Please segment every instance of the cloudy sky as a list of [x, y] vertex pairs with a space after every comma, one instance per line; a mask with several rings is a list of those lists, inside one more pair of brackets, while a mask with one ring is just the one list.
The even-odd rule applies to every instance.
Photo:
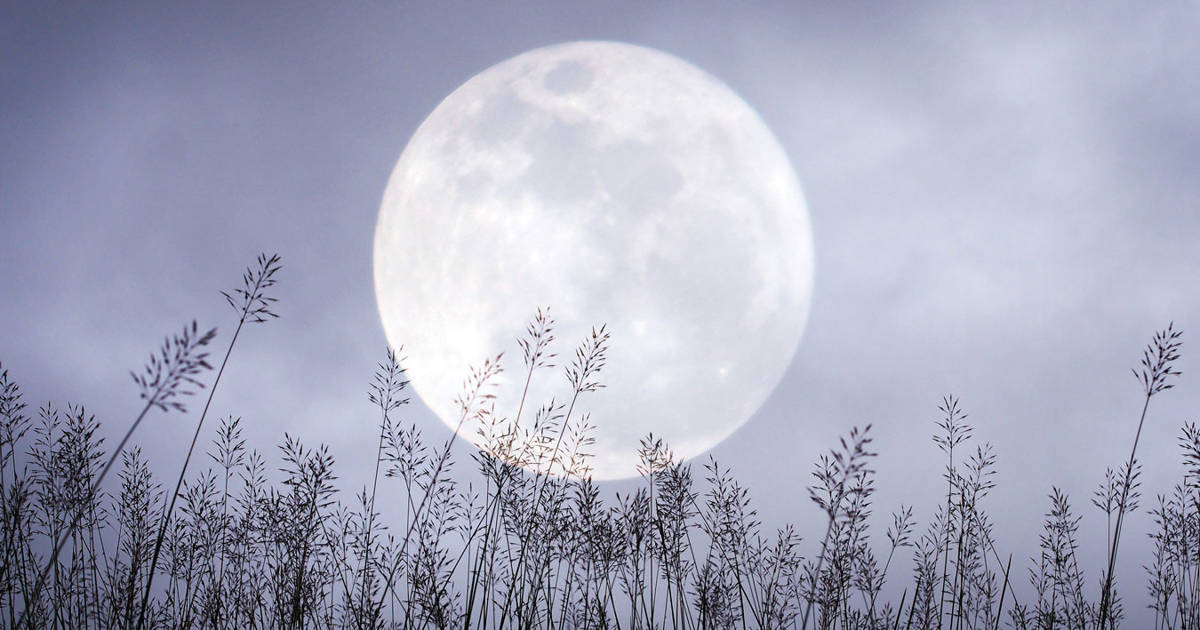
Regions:
[[[999, 458], [998, 487], [989, 498], [1002, 548], [1020, 560], [1032, 554], [1051, 485], [1064, 488], [1084, 515], [1084, 553], [1102, 554], [1104, 523], [1087, 499], [1105, 470], [1126, 458], [1140, 408], [1140, 389], [1129, 372], [1152, 333], [1172, 320], [1190, 333], [1200, 322], [1200, 74], [1200, 11], [1194, 3], [1019, 5], [818, 4], [466, 3], [342, 5], [124, 5], [7, 4], [0, 13], [0, 357], [32, 401], [83, 402], [116, 432], [139, 408], [129, 375], [164, 336], [193, 318], [228, 335], [235, 322], [220, 296], [261, 250], [281, 252], [279, 321], [250, 330], [238, 347], [214, 404], [216, 414], [243, 416], [251, 442], [266, 450], [286, 432], [330, 445], [348, 489], [364, 482], [376, 430], [365, 387], [386, 343], [373, 294], [372, 246], [380, 199], [397, 157], [421, 121], [450, 92], [479, 71], [530, 48], [577, 39], [610, 39], [654, 47], [689, 61], [725, 82], [756, 109], [786, 150], [804, 187], [813, 225], [816, 271], [809, 325], [781, 384], [750, 421], [712, 451], [750, 486], [766, 523], [798, 522], [813, 539], [818, 515], [802, 491], [814, 458], [853, 425], [875, 425], [880, 516], [904, 503], [926, 520], [936, 507], [942, 463], [930, 439], [942, 395], [955, 393]], [[1200, 418], [1200, 388], [1185, 344], [1180, 386], [1155, 400], [1142, 442], [1147, 496], [1168, 490], [1179, 472], [1174, 439], [1182, 422]], [[167, 473], [185, 449], [188, 418], [155, 416], [136, 436]], [[1141, 595], [1147, 515], [1133, 518], [1124, 557], [1128, 587]], [[404, 412], [438, 440], [447, 430], [417, 402]]]

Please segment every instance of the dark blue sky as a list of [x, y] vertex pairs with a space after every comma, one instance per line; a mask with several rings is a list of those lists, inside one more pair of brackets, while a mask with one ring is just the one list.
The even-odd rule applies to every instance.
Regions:
[[[805, 189], [813, 224], [816, 270], [811, 317], [794, 363], [760, 412], [713, 452], [751, 487], [767, 524], [794, 520], [810, 531], [819, 516], [801, 490], [815, 457], [854, 424], [874, 423], [877, 432], [880, 522], [902, 502], [926, 520], [935, 509], [942, 464], [930, 439], [941, 395], [955, 392], [999, 457], [998, 487], [990, 498], [1002, 547], [1020, 559], [1032, 554], [1051, 484], [1064, 488], [1084, 514], [1085, 554], [1101, 553], [1103, 520], [1087, 503], [1092, 488], [1126, 455], [1140, 409], [1139, 388], [1128, 372], [1151, 333], [1171, 320], [1190, 332], [1200, 324], [1200, 73], [1200, 12], [1194, 3], [926, 5], [690, 3], [441, 3], [353, 5], [129, 3], [109, 6], [33, 3], [0, 8], [0, 358], [33, 401], [84, 402], [116, 433], [139, 406], [128, 376], [160, 339], [194, 317], [228, 335], [234, 322], [217, 291], [231, 287], [260, 250], [281, 252], [279, 321], [247, 332], [213, 406], [217, 415], [243, 415], [251, 442], [266, 451], [286, 432], [331, 445], [348, 490], [368, 475], [375, 426], [365, 387], [385, 343], [374, 300], [371, 249], [378, 206], [388, 175], [411, 133], [440, 100], [472, 75], [526, 49], [574, 39], [612, 39], [659, 48], [715, 74], [756, 108], [787, 150]], [[1147, 496], [1168, 490], [1179, 472], [1173, 440], [1181, 423], [1200, 416], [1190, 345], [1185, 345], [1180, 386], [1155, 401], [1142, 443]], [[183, 452], [193, 417], [152, 417], [136, 436], [166, 473]], [[1126, 592], [1141, 594], [1147, 516], [1137, 516], [1128, 539]], [[440, 441], [445, 428], [418, 402], [405, 415]]]

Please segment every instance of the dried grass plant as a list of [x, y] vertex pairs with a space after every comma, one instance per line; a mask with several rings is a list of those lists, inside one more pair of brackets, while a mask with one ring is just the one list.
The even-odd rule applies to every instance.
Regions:
[[[793, 525], [770, 531], [761, 524], [750, 492], [725, 465], [681, 461], [665, 441], [649, 434], [636, 452], [640, 485], [607, 501], [591, 478], [592, 419], [584, 410], [602, 388], [610, 337], [604, 326], [595, 329], [559, 364], [554, 321], [547, 309], [538, 310], [517, 342], [524, 393], [518, 401], [497, 400], [492, 389], [505, 357], [490, 357], [467, 375], [458, 398], [459, 427], [478, 427], [470, 462], [456, 462], [458, 432], [432, 444], [417, 425], [401, 419], [409, 388], [400, 348], [386, 352], [367, 388], [377, 427], [373, 476], [357, 492], [343, 496], [329, 451], [286, 434], [271, 458], [245, 443], [241, 417], [225, 416], [211, 434], [206, 467], [191, 466], [217, 386], [244, 325], [271, 319], [278, 256], [261, 256], [245, 274], [242, 289], [225, 294], [239, 322], [211, 384], [207, 351], [216, 334], [191, 324], [169, 338], [134, 379], [145, 405], [115, 449], [106, 453], [96, 418], [79, 405], [27, 407], [15, 379], [0, 365], [0, 626], [11, 628], [454, 628], [705, 629], [764, 628], [877, 629], [1116, 628], [1126, 617], [1115, 577], [1122, 533], [1140, 508], [1141, 482], [1137, 451], [1152, 398], [1173, 387], [1182, 338], [1172, 325], [1154, 336], [1136, 371], [1145, 401], [1128, 460], [1107, 471], [1091, 502], [1103, 515], [1106, 567], [1098, 579], [1088, 580], [1078, 556], [1085, 524], [1065, 493], [1052, 487], [1041, 537], [1028, 565], [1029, 588], [1018, 597], [1011, 551], [1001, 552], [986, 505], [999, 465], [954, 396], [942, 399], [931, 445], [946, 457], [945, 492], [923, 507], [933, 513], [922, 527], [908, 505], [893, 510], [881, 537], [876, 536], [874, 450], [871, 426], [853, 429], [815, 463], [807, 493], [824, 525], [805, 541]], [[1187, 423], [1180, 434], [1183, 478], [1148, 510], [1154, 554], [1145, 561], [1148, 597], [1157, 628], [1200, 628], [1200, 427]], [[127, 442], [151, 410], [186, 413], [183, 397], [206, 388], [209, 393], [172, 491], [151, 476], [145, 453]], [[562, 397], [529, 401], [532, 382], [560, 378]], [[111, 490], [101, 483], [119, 460], [118, 484]]]

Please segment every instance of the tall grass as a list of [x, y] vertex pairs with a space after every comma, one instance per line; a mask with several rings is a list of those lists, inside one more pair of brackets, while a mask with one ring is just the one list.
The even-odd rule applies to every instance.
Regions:
[[[149, 598], [164, 538], [170, 525], [177, 499], [184, 482], [186, 473], [218, 385], [244, 326], [248, 323], [262, 323], [278, 316], [270, 309], [277, 299], [266, 294], [275, 283], [275, 274], [281, 269], [280, 258], [276, 253], [270, 256], [262, 253], [257, 260], [257, 266], [248, 268], [243, 275], [243, 286], [231, 292], [222, 292], [229, 306], [239, 313], [239, 320], [213, 382], [183, 463], [174, 489], [159, 523], [159, 529], [155, 540], [139, 614], [139, 626], [144, 625]], [[226, 490], [229, 471], [226, 467]]]
[[[0, 365], [0, 624], [9, 628], [614, 628], [985, 629], [1116, 628], [1125, 620], [1124, 603], [1116, 580], [1121, 534], [1142, 507], [1137, 451], [1152, 399], [1174, 385], [1181, 337], [1172, 325], [1154, 336], [1136, 372], [1145, 400], [1128, 460], [1106, 471], [1092, 501], [1098, 518], [1085, 520], [1062, 490], [1051, 487], [1041, 535], [1027, 562], [1028, 587], [1018, 587], [1023, 549], [1001, 549], [986, 503], [995, 486], [998, 457], [970, 423], [958, 398], [942, 398], [929, 452], [945, 456], [944, 493], [877, 517], [872, 427], [854, 428], [815, 463], [805, 492], [823, 521], [805, 540], [793, 525], [771, 530], [762, 524], [749, 489], [718, 461], [684, 462], [659, 438], [647, 435], [636, 452], [640, 482], [630, 491], [605, 498], [589, 475], [594, 426], [585, 409], [602, 388], [610, 337], [603, 326], [591, 331], [559, 365], [554, 319], [540, 309], [517, 341], [524, 392], [519, 401], [498, 400], [492, 391], [504, 357], [490, 357], [467, 375], [458, 398], [459, 427], [478, 427], [470, 460], [457, 460], [456, 433], [433, 442], [401, 417], [408, 386], [399, 349], [386, 352], [366, 390], [378, 438], [362, 454], [376, 458], [369, 484], [343, 495], [329, 451], [286, 434], [272, 455], [260, 452], [242, 438], [242, 418], [226, 415], [213, 430], [204, 426], [222, 370], [206, 386], [206, 350], [215, 336], [191, 325], [165, 343], [135, 379], [145, 406], [114, 451], [106, 452], [97, 420], [80, 405], [27, 407], [15, 378]], [[1187, 423], [1179, 436], [1183, 477], [1146, 511], [1154, 550], [1146, 566], [1148, 600], [1158, 629], [1200, 627], [1200, 427]], [[153, 478], [144, 451], [125, 443], [150, 410], [186, 412], [180, 398], [205, 386], [210, 393], [172, 491]], [[237, 298], [227, 295], [240, 320], [221, 363], [226, 365], [243, 324], [267, 319], [278, 258], [263, 256], [248, 270]], [[1102, 575], [1089, 580], [1078, 552], [1083, 538], [1096, 535], [1103, 526], [1107, 560]], [[529, 400], [530, 383], [560, 378], [562, 396], [542, 401]], [[204, 459], [192, 457], [202, 433], [210, 446]], [[101, 483], [119, 459], [116, 485]], [[920, 508], [932, 514], [922, 525], [913, 514]]]

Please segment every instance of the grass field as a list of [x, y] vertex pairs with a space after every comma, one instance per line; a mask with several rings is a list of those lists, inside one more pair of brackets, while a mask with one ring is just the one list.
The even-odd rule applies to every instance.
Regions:
[[[759, 523], [749, 490], [716, 461], [680, 462], [663, 441], [647, 435], [639, 451], [641, 485], [633, 492], [606, 497], [589, 478], [590, 421], [577, 405], [602, 388], [609, 336], [602, 326], [567, 353], [555, 348], [554, 321], [540, 310], [520, 337], [520, 361], [485, 360], [466, 377], [457, 403], [462, 422], [482, 426], [472, 461], [454, 461], [454, 442], [433, 442], [398, 418], [409, 393], [400, 357], [389, 350], [367, 388], [379, 422], [373, 481], [357, 495], [341, 492], [328, 450], [285, 435], [276, 448], [261, 451], [242, 440], [240, 418], [208, 419], [209, 404], [240, 336], [271, 320], [278, 256], [261, 256], [226, 298], [238, 321], [228, 342], [192, 322], [168, 338], [133, 377], [143, 405], [121, 442], [110, 450], [98, 436], [99, 422], [80, 405], [28, 407], [21, 396], [19, 377], [0, 366], [0, 551], [0, 625], [10, 628], [886, 628], [1116, 628], [1128, 606], [1152, 606], [1157, 628], [1200, 628], [1200, 428], [1190, 423], [1179, 432], [1179, 453], [1188, 473], [1148, 501], [1141, 488], [1137, 444], [1155, 398], [1175, 385], [1182, 336], [1172, 325], [1154, 334], [1134, 370], [1144, 404], [1126, 462], [1103, 475], [1093, 496], [1078, 500], [1050, 487], [1042, 535], [1033, 549], [999, 549], [983, 500], [995, 487], [996, 455], [978, 440], [958, 399], [945, 397], [931, 442], [945, 456], [944, 495], [928, 498], [937, 511], [929, 523], [917, 523], [910, 506], [899, 509], [884, 532], [871, 531], [875, 445], [869, 426], [854, 429], [814, 464], [808, 494], [825, 525], [819, 531], [767, 530]], [[142, 420], [161, 413], [196, 416], [190, 449], [176, 477], [155, 480], [133, 436]], [[1141, 511], [1153, 518], [1153, 557], [1133, 559], [1146, 569], [1146, 584], [1117, 584], [1113, 577], [1126, 517]], [[564, 395], [556, 401], [495, 401], [489, 386], [502, 369], [516, 370], [524, 380], [561, 379]], [[1076, 554], [1082, 527], [1092, 535], [1104, 527], [1108, 567], [1099, 575], [1085, 575]], [[401, 506], [402, 518], [384, 520], [376, 502]], [[475, 481], [465, 487], [452, 470], [472, 469]]]

